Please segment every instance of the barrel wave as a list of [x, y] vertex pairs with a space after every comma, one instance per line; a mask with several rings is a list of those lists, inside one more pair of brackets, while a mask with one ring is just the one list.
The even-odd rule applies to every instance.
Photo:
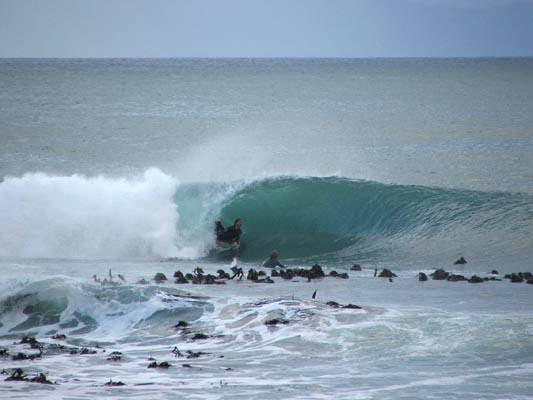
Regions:
[[524, 251], [530, 242], [533, 222], [533, 198], [529, 195], [518, 193], [493, 193], [414, 186], [394, 185], [332, 177], [328, 178], [302, 178], [287, 177], [258, 181], [237, 190], [222, 207], [221, 214], [223, 221], [229, 222], [237, 216], [244, 220], [243, 250], [242, 258], [253, 260], [263, 257], [272, 249], [277, 249], [287, 258], [310, 258], [327, 255], [336, 259], [382, 259], [392, 255], [399, 256], [433, 247], [433, 251], [458, 253], [468, 246], [480, 252], [497, 249], [512, 253]]
[[428, 257], [445, 258], [465, 254], [494, 259], [500, 257], [528, 260], [532, 257], [533, 215], [533, 196], [521, 193], [501, 192], [485, 192], [389, 184], [336, 177], [270, 177], [249, 181], [227, 182], [179, 183], [179, 179], [156, 169], [150, 169], [140, 176], [125, 178], [98, 176], [52, 176], [42, 173], [6, 178], [0, 185], [0, 257], [105, 259], [166, 258], [199, 259], [208, 255], [214, 246], [213, 222], [220, 218], [226, 227], [239, 217], [244, 221], [240, 259], [255, 262], [265, 259], [273, 249], [280, 251], [283, 259], [295, 262], [367, 260], [382, 261]]

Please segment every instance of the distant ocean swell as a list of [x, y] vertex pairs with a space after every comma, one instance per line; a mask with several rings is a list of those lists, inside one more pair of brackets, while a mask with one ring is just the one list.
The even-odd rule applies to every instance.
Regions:
[[285, 258], [302, 259], [324, 256], [340, 259], [354, 257], [370, 259], [386, 258], [392, 251], [416, 247], [421, 251], [433, 248], [452, 253], [470, 245], [482, 251], [498, 248], [517, 253], [527, 250], [533, 230], [533, 196], [519, 193], [495, 193], [387, 184], [341, 178], [283, 177], [267, 178], [249, 182], [190, 183], [181, 185], [178, 180], [156, 169], [150, 169], [141, 176], [129, 179], [124, 178], [71, 176], [60, 177], [37, 173], [15, 178], [7, 177], [0, 184], [0, 257], [100, 258], [178, 257], [199, 258], [207, 255], [213, 243], [212, 223], [220, 217], [226, 226], [239, 216], [244, 222], [242, 258], [251, 261], [263, 259], [273, 248], [279, 250]]

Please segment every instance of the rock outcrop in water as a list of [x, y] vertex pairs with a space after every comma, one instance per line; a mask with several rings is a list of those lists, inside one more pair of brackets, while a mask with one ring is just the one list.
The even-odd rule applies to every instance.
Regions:
[[434, 280], [446, 280], [450, 274], [444, 270], [442, 269], [438, 269], [429, 275]]
[[334, 301], [328, 301], [326, 304], [331, 307], [335, 308], [350, 309], [362, 309], [362, 307], [352, 304], [343, 305], [338, 303]]
[[392, 271], [388, 269], [384, 269], [379, 273], [378, 277], [385, 278], [393, 278], [398, 276], [392, 272]]
[[464, 257], [460, 257], [459, 259], [454, 262], [454, 265], [462, 265], [467, 264], [467, 262]]
[[153, 279], [156, 283], [160, 283], [167, 280], [167, 278], [164, 273], [159, 272], [157, 273], [156, 273]]
[[421, 272], [418, 275], [419, 282], [420, 281], [427, 281], [428, 279], [427, 275], [425, 273]]
[[352, 265], [350, 269], [352, 271], [362, 271], [361, 265], [356, 263]]

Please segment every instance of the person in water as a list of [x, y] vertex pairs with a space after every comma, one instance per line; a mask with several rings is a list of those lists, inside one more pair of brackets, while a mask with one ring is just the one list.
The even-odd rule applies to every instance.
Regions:
[[240, 218], [237, 218], [234, 222], [234, 224], [230, 227], [225, 230], [219, 220], [215, 227], [217, 241], [229, 243], [236, 243], [238, 244], [240, 240], [240, 236], [242, 232], [241, 229], [241, 225], [242, 223]]
[[275, 249], [271, 254], [270, 258], [266, 260], [263, 264], [263, 267], [268, 268], [274, 268], [278, 266], [282, 268], [287, 268], [282, 264], [278, 261], [279, 254]]

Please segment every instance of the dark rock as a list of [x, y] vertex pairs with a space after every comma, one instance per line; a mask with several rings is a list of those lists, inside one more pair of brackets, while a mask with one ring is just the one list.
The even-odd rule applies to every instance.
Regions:
[[247, 276], [247, 280], [257, 281], [258, 279], [258, 274], [256, 270], [252, 269], [251, 268], [248, 272]]
[[52, 339], [59, 340], [66, 340], [66, 335], [62, 334], [57, 334], [53, 336], [52, 335]]
[[465, 257], [461, 257], [453, 263], [455, 264], [453, 265], [463, 265], [467, 263], [467, 261], [463, 258]]
[[444, 270], [442, 269], [438, 269], [431, 273], [430, 275], [433, 280], [446, 280], [450, 274]]
[[5, 381], [27, 381], [27, 377], [24, 374], [23, 370], [20, 368], [16, 368], [10, 376], [5, 379]]
[[149, 283], [146, 279], [142, 278], [135, 283], [140, 284], [147, 284]]
[[182, 272], [178, 270], [174, 273], [175, 283], [178, 284], [185, 284], [189, 283], [187, 279], [185, 277]]
[[198, 358], [203, 355], [207, 354], [209, 353], [199, 352], [194, 352], [190, 350], [188, 350], [186, 351], [187, 355], [187, 359], [193, 359]]
[[358, 264], [353, 264], [351, 268], [349, 269], [352, 271], [362, 271], [362, 269], [360, 265]]
[[267, 276], [266, 275], [265, 271], [261, 270], [262, 271], [258, 271], [258, 275], [259, 277], [263, 276]]
[[329, 301], [325, 304], [327, 305], [334, 308], [353, 309], [361, 309], [362, 307], [352, 304], [343, 305], [338, 303], [334, 301]]
[[292, 280], [295, 276], [294, 272], [290, 269], [286, 269], [288, 270], [281, 270], [279, 274], [280, 274], [280, 277], [287, 280]]
[[217, 272], [218, 276], [218, 279], [230, 279], [230, 275], [228, 273], [221, 269], [220, 268]]
[[448, 281], [454, 282], [463, 281], [467, 281], [467, 278], [462, 275], [454, 274], [449, 274], [447, 278]]
[[485, 281], [481, 278], [475, 275], [474, 275], [467, 281], [470, 283], [481, 283]]
[[189, 364], [182, 364], [182, 367], [187, 368], [191, 368], [193, 367]]
[[32, 360], [36, 359], [41, 358], [43, 351], [43, 347], [41, 346], [42, 347], [38, 347], [39, 353], [35, 354], [27, 354], [20, 352], [16, 355], [15, 355], [11, 358], [15, 361], [24, 360]]
[[496, 275], [498, 275], [499, 274], [497, 270], [493, 270], [492, 269], [491, 274]]
[[526, 283], [529, 284], [533, 284], [533, 278], [529, 279], [528, 279]]
[[317, 279], [325, 277], [325, 275], [323, 271], [321, 266], [317, 264], [316, 264], [312, 266], [310, 272], [310, 279]]
[[[520, 283], [524, 281], [523, 277], [521, 275], [514, 273], [513, 273], [509, 275], [508, 280], [509, 278], [512, 283]], [[506, 277], [508, 276], [507, 274]]]
[[30, 344], [31, 346], [36, 345], [40, 345], [40, 344], [35, 338], [35, 337], [26, 336], [21, 339], [20, 344]]
[[273, 326], [283, 324], [289, 324], [289, 321], [284, 319], [278, 319], [277, 318], [273, 319], [267, 320], [263, 323], [268, 326]]
[[35, 377], [30, 379], [29, 381], [31, 382], [45, 384], [53, 384], [53, 382], [49, 381], [44, 373], [38, 373], [40, 374]]
[[257, 280], [257, 281], [254, 282], [256, 283], [274, 283], [274, 281], [269, 277], [265, 277], [267, 278]]
[[418, 275], [419, 282], [420, 281], [427, 281], [428, 279], [427, 275], [425, 273], [421, 272]]
[[148, 368], [159, 368], [168, 369], [171, 365], [171, 364], [165, 361], [162, 362], [158, 364], [155, 360], [148, 365]]
[[80, 355], [90, 355], [98, 353], [96, 352], [98, 351], [87, 349], [89, 348], [82, 348], [79, 352]]
[[113, 381], [110, 379], [106, 384], [105, 382], [105, 386], [114, 386], [112, 387], [119, 386], [125, 386], [125, 384], [123, 382], [119, 381]]
[[271, 277], [279, 277], [280, 275], [278, 271], [278, 270], [273, 269], [271, 273]]
[[185, 321], [181, 320], [173, 327], [180, 329], [182, 329], [188, 327], [189, 324]]
[[388, 269], [384, 269], [379, 273], [378, 277], [391, 278], [397, 277], [397, 275], [392, 272], [392, 271]]
[[121, 361], [122, 357], [122, 353], [117, 351], [113, 351], [115, 352], [110, 353], [108, 358], [106, 359], [109, 361]]
[[211, 337], [202, 333], [197, 333], [190, 339], [195, 340], [205, 340], [210, 338]]
[[529, 272], [520, 272], [519, 275], [525, 280], [531, 279], [533, 278], [533, 274]]
[[156, 273], [153, 279], [156, 283], [159, 283], [167, 280], [167, 278], [164, 273], [159, 272], [157, 273]]
[[342, 305], [341, 308], [346, 309], [362, 309], [362, 307], [352, 304], [348, 304], [346, 305]]
[[194, 275], [190, 273], [186, 273], [188, 274], [185, 274], [185, 279], [189, 281], [191, 281], [195, 279]]
[[4, 348], [5, 347], [0, 347], [0, 357], [5, 357], [9, 356], [8, 349]]

